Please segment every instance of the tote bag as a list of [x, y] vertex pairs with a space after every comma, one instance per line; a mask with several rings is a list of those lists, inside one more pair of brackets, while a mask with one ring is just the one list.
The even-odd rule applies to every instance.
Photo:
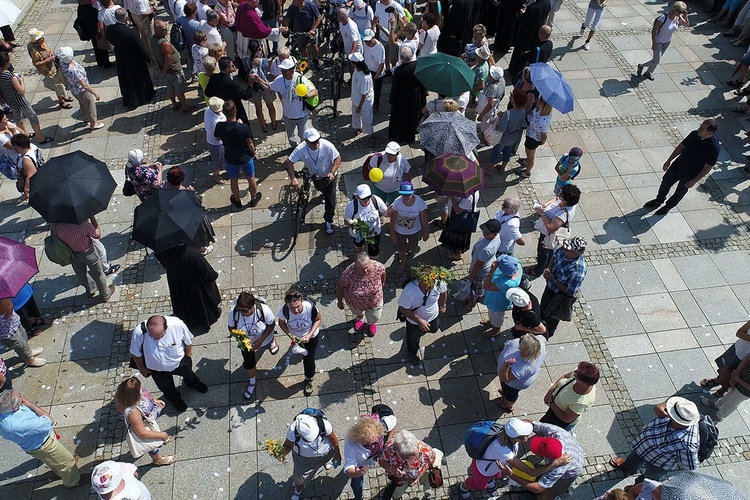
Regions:
[[[127, 433], [127, 443], [129, 447], [131, 455], [136, 459], [151, 451], [163, 445], [164, 441], [160, 439], [144, 439], [135, 434], [127, 423], [127, 419], [126, 417]], [[161, 432], [161, 431], [156, 421], [145, 415], [139, 408], [135, 409], [141, 413], [143, 420], [143, 424], [146, 429], [155, 432]]]

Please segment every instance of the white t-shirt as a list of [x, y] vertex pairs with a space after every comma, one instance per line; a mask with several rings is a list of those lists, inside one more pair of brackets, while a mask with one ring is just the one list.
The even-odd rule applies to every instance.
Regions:
[[319, 143], [318, 150], [311, 150], [305, 140], [299, 144], [289, 156], [289, 160], [293, 163], [301, 161], [307, 166], [311, 174], [322, 177], [327, 175], [331, 171], [334, 160], [340, 156], [339, 152], [336, 148], [330, 141], [320, 138]]
[[0, 133], [0, 154], [2, 154], [9, 158], [12, 162], [16, 165], [18, 156], [14, 149], [10, 149], [5, 146], [9, 143], [12, 137], [12, 135], [8, 133]]
[[346, 471], [347, 469], [355, 466], [361, 468], [367, 466], [373, 467], [377, 464], [374, 458], [370, 458], [370, 451], [362, 445], [352, 441], [346, 440], [344, 451], [344, 459], [343, 470]]
[[[145, 485], [134, 476], [137, 469], [135, 465], [131, 463], [117, 462], [123, 472], [122, 479], [125, 483], [125, 486], [122, 491], [115, 495], [110, 496], [108, 500], [151, 500], [151, 494]], [[97, 494], [98, 498], [103, 500], [102, 496]]]
[[[372, 195], [370, 201], [365, 208], [356, 197], [348, 203], [344, 213], [344, 218], [347, 220], [354, 218], [359, 219], [368, 223], [372, 231], [376, 234], [380, 234], [381, 230], [381, 222], [380, 217], [385, 214], [388, 205], [380, 198], [376, 195]], [[358, 235], [349, 227], [349, 233], [354, 239]], [[354, 214], [355, 203], [359, 205], [357, 213]]]
[[212, 9], [209, 5], [205, 5], [199, 2], [196, 2], [197, 9], [196, 16], [198, 21], [207, 21], [207, 12]]
[[216, 138], [214, 134], [217, 123], [226, 121], [225, 115], [221, 112], [217, 114], [207, 107], [204, 112], [204, 126], [206, 133], [206, 140], [209, 145], [221, 145], [222, 141]]
[[[419, 39], [415, 35], [415, 38], [411, 40], [407, 39], [397, 41], [399, 54], [401, 49], [401, 48], [405, 46], [410, 48], [412, 52], [412, 56], [410, 61], [415, 61], [417, 58], [417, 51], [419, 43]], [[397, 63], [394, 68], [399, 66], [402, 64], [400, 57]]]
[[296, 420], [291, 424], [285, 438], [294, 443], [293, 452], [303, 457], [312, 458], [325, 456], [332, 450], [332, 445], [328, 436], [332, 433], [332, 427], [328, 419], [324, 417], [323, 421], [325, 429], [325, 436], [321, 437], [317, 437], [313, 442], [307, 442], [301, 436], [295, 443], [296, 435], [292, 427], [295, 424]]
[[[397, 156], [396, 161], [392, 163], [388, 161], [387, 153], [382, 152], [382, 160], [379, 167], [383, 172], [383, 179], [377, 183], [377, 188], [386, 193], [391, 193], [399, 190], [404, 174], [410, 171], [411, 167], [408, 161], [404, 155], [400, 153]], [[370, 166], [374, 168], [377, 167], [378, 158], [375, 154], [370, 161]]]
[[512, 255], [514, 251], [517, 240], [522, 237], [522, 233], [520, 231], [520, 217], [516, 214], [506, 215], [502, 209], [495, 215], [495, 219], [501, 222], [501, 229], [499, 235], [501, 243], [498, 251], [504, 253]]
[[400, 196], [392, 203], [391, 208], [397, 213], [396, 217], [395, 230], [397, 234], [408, 235], [416, 234], [422, 231], [420, 213], [428, 208], [426, 204], [421, 197], [414, 195], [414, 204], [410, 207], [405, 205], [402, 197]]
[[315, 90], [314, 85], [303, 75], [300, 81], [300, 74], [295, 71], [290, 80], [285, 79], [283, 75], [279, 75], [274, 81], [270, 83], [270, 89], [280, 94], [283, 110], [284, 117], [295, 119], [301, 118], [309, 114], [309, 111], [304, 107], [303, 98], [297, 95], [296, 90], [299, 81], [308, 88], [308, 92]]
[[[478, 204], [479, 195], [478, 191], [473, 193], [469, 197], [463, 198], [454, 197], [457, 203], [459, 208], [470, 211], [476, 211]], [[448, 214], [452, 213], [453, 205], [449, 198], [447, 205], [448, 207]]]
[[[654, 38], [657, 43], [666, 43], [671, 41], [674, 33], [679, 27], [680, 18], [678, 16], [671, 20], [667, 14], [664, 14], [657, 19], [658, 32]], [[663, 20], [665, 22], [662, 24], [661, 24]]]
[[495, 439], [488, 447], [484, 454], [482, 459], [478, 459], [476, 464], [481, 474], [491, 477], [500, 473], [500, 470], [495, 461], [498, 460], [505, 465], [509, 460], [515, 457], [518, 452], [518, 444], [513, 445], [513, 448], [509, 448], [498, 439]]
[[187, 4], [187, 0], [175, 0], [172, 4], [172, 12], [175, 19], [184, 16], [184, 8]]
[[[245, 331], [252, 342], [257, 341], [263, 334], [268, 326], [275, 325], [275, 318], [270, 308], [265, 304], [260, 303], [256, 299], [255, 309], [251, 315], [246, 316], [236, 309], [236, 305], [229, 311], [228, 322], [229, 328]], [[264, 341], [263, 346], [269, 344], [274, 338], [274, 333], [272, 332]], [[237, 321], [235, 323], [235, 317], [237, 317]]]
[[352, 76], [351, 91], [352, 107], [356, 109], [363, 95], [365, 96], [365, 101], [372, 103], [374, 100], [374, 94], [373, 79], [371, 74], [366, 74], [363, 72], [355, 69]]
[[108, 8], [103, 8], [99, 10], [97, 16], [98, 20], [102, 22], [105, 27], [113, 25], [117, 23], [115, 15], [115, 11], [120, 7], [117, 5], [113, 5]]
[[166, 316], [167, 328], [164, 337], [155, 341], [148, 333], [143, 330], [140, 323], [133, 331], [130, 348], [130, 353], [137, 357], [144, 356], [146, 367], [151, 370], [164, 371], [169, 372], [177, 368], [185, 354], [184, 345], [192, 345], [193, 335], [183, 321], [173, 316]]
[[[373, 79], [377, 71], [381, 64], [385, 64], [385, 49], [382, 43], [376, 40], [377, 43], [372, 47], [368, 46], [367, 43], [363, 43], [363, 53], [365, 62], [368, 68], [373, 74]], [[382, 71], [378, 78], [384, 77], [385, 71]]]
[[[200, 30], [206, 34], [207, 40], [206, 47], [210, 47], [215, 44], [222, 45], [222, 40], [219, 32], [217, 28], [208, 24], [205, 20], [200, 23]], [[189, 43], [193, 41], [188, 41]]]
[[374, 18], [374, 13], [372, 9], [369, 5], [365, 4], [362, 8], [358, 9], [356, 7], [352, 7], [349, 11], [349, 16], [355, 23], [360, 35], [363, 35], [366, 29], [370, 29]]
[[[398, 300], [398, 306], [411, 310], [417, 308], [414, 312], [418, 317], [429, 322], [435, 319], [439, 314], [439, 296], [447, 291], [447, 285], [442, 281], [435, 284], [432, 290], [428, 291], [425, 303], [425, 295], [415, 282], [411, 281], [405, 287]], [[417, 323], [407, 317], [407, 321], [413, 324]]]
[[[277, 77], [281, 75], [281, 71], [278, 67], [278, 64], [282, 61], [278, 56], [271, 61], [268, 71], [269, 83]], [[294, 64], [297, 65], [297, 60], [293, 56], [289, 56]]]
[[743, 339], [738, 338], [735, 342], [734, 347], [735, 345], [735, 353], [740, 360], [742, 360], [747, 357], [750, 353], [750, 342]]
[[[568, 206], [560, 208], [559, 205], [562, 200], [557, 199], [544, 209], [544, 214], [550, 221], [554, 218], [559, 218], [562, 222], [562, 226], [568, 225], [572, 222], [576, 210], [576, 206]], [[547, 235], [546, 229], [541, 231], [543, 234]]]
[[397, 13], [399, 18], [404, 17], [405, 16], [404, 9], [398, 2], [391, 0], [388, 5], [383, 5], [382, 1], [377, 2], [375, 7], [374, 16], [379, 18], [378, 25], [380, 28], [379, 38], [383, 43], [388, 43], [390, 38], [390, 21], [391, 13], [386, 12], [386, 8], [393, 6], [395, 10], [393, 14]]
[[[313, 306], [308, 300], [302, 300], [303, 309], [300, 314], [294, 314], [289, 308], [288, 313], [289, 319], [284, 313], [284, 309], [287, 309], [286, 304], [279, 311], [277, 315], [280, 321], [286, 322], [289, 330], [293, 336], [300, 338], [308, 334], [315, 320], [319, 313], [317, 307]], [[320, 330], [316, 329], [313, 333], [312, 337], [316, 337]]]
[[359, 45], [357, 51], [361, 53], [361, 41], [357, 26], [354, 21], [350, 21], [345, 25], [339, 22], [339, 26], [342, 37], [345, 54], [351, 54], [354, 44]]
[[437, 41], [440, 35], [440, 28], [436, 25], [427, 30], [421, 30], [418, 38], [420, 43], [423, 45], [419, 55], [419, 57], [435, 53], [437, 52]]

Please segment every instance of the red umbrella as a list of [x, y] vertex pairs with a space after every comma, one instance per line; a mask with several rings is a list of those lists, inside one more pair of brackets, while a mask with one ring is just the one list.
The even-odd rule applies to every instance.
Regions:
[[422, 180], [440, 195], [445, 196], [455, 196], [466, 197], [483, 186], [484, 170], [480, 168], [478, 163], [471, 160], [467, 156], [456, 154], [443, 154], [428, 163]]
[[33, 276], [38, 273], [38, 269], [35, 252], [34, 248], [5, 237], [0, 237], [0, 298], [13, 298], [29, 280]]

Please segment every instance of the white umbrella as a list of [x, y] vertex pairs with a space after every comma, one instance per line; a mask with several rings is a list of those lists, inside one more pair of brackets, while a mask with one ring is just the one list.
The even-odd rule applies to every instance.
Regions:
[[21, 12], [19, 8], [10, 0], [0, 0], [0, 26], [4, 26], [10, 24], [15, 24], [20, 16]]

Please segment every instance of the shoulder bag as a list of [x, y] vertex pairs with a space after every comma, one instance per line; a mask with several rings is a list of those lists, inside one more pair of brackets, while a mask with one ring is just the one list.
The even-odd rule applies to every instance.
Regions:
[[475, 196], [478, 196], [476, 192], [472, 194], [472, 210], [465, 210], [459, 214], [452, 210], [448, 220], [448, 229], [455, 232], [471, 233], [475, 232], [478, 226], [479, 217], [480, 213], [476, 210], [477, 202]]
[[[160, 439], [143, 439], [133, 432], [128, 422], [126, 414], [127, 437], [126, 440], [132, 456], [137, 459], [149, 452], [163, 445], [164, 441]], [[156, 421], [145, 415], [140, 409], [136, 407], [135, 410], [141, 414], [144, 427], [148, 430], [155, 432], [161, 432], [161, 431]]]
[[[569, 217], [569, 212], [565, 209], [565, 221], [562, 226], [552, 233], [546, 235], [542, 243], [545, 249], [555, 250], [562, 245], [563, 241], [570, 238]], [[533, 227], [541, 232], [545, 231], [547, 230], [540, 216]]]
[[562, 292], [560, 291], [552, 296], [551, 300], [547, 303], [546, 307], [542, 312], [543, 316], [545, 316], [562, 321], [571, 321], [573, 306], [577, 299], [576, 297]]

